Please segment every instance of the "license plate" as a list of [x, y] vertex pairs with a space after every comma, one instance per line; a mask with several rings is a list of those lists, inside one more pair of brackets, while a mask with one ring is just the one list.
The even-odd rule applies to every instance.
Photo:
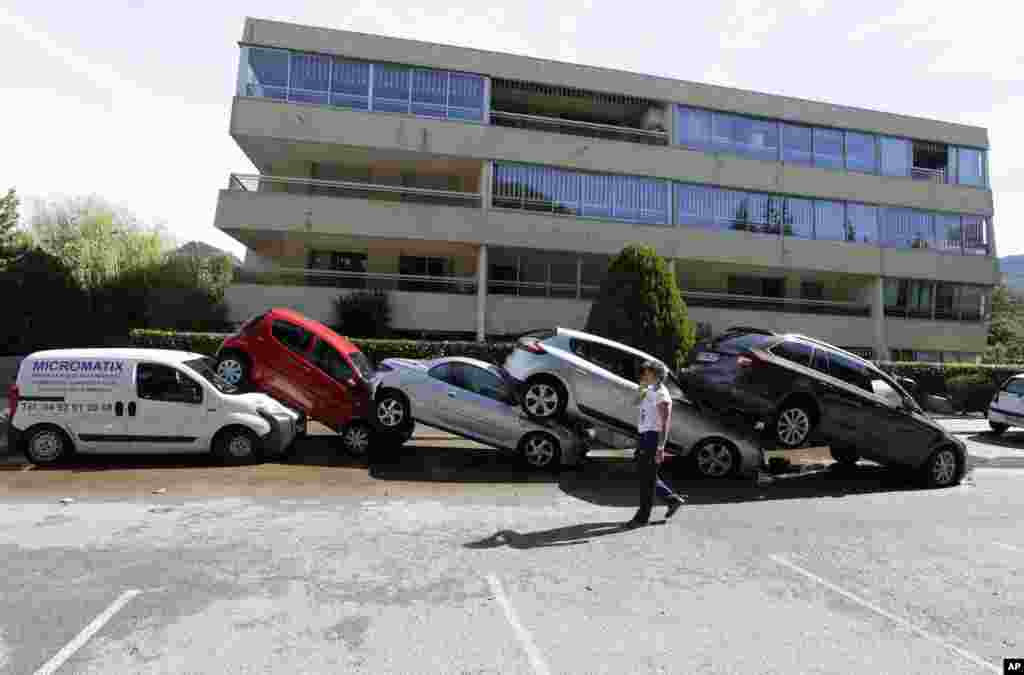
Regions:
[[698, 354], [697, 360], [701, 362], [711, 363], [716, 362], [719, 358], [718, 354], [712, 353], [703, 352]]

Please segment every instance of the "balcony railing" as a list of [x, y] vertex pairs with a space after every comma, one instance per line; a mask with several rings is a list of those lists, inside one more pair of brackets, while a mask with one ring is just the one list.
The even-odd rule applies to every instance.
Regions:
[[939, 183], [945, 183], [945, 179], [946, 173], [944, 169], [932, 169], [920, 167], [911, 167], [911, 177], [916, 180], [929, 181]]
[[683, 297], [688, 305], [693, 306], [775, 311], [808, 314], [817, 314], [851, 316], [870, 316], [870, 306], [858, 303], [778, 297], [771, 297], [687, 290], [682, 292]]
[[230, 174], [229, 189], [236, 191], [281, 193], [350, 198], [371, 198], [389, 201], [393, 201], [479, 207], [481, 203], [481, 193], [378, 184], [354, 181], [335, 181], [305, 178], [243, 174]]
[[438, 276], [313, 269], [307, 268], [278, 268], [271, 271], [259, 271], [240, 269], [235, 271], [233, 279], [235, 283], [275, 285], [328, 287], [350, 289], [394, 290], [414, 292], [424, 292], [458, 294], [475, 294], [477, 282], [475, 277], [457, 276]]
[[491, 123], [496, 126], [500, 126], [535, 130], [597, 138], [655, 145], [668, 145], [668, 133], [663, 131], [649, 130], [622, 126], [594, 123], [544, 116], [491, 110], [490, 115]]

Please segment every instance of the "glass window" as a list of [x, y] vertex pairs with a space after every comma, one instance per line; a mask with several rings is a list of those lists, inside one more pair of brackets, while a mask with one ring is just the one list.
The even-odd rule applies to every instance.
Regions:
[[802, 342], [794, 340], [786, 340], [781, 343], [770, 350], [775, 355], [788, 360], [792, 362], [806, 367], [810, 367], [812, 358], [813, 350], [812, 346]]
[[677, 216], [680, 224], [704, 227], [710, 229], [723, 229], [716, 218], [715, 211], [716, 198], [718, 191], [713, 188], [689, 185], [676, 185], [675, 190], [677, 205]]
[[889, 405], [899, 408], [903, 406], [903, 399], [901, 394], [897, 390], [884, 380], [880, 379], [874, 379], [870, 381], [872, 393], [886, 400]]
[[817, 300], [824, 300], [824, 282], [806, 281], [801, 281], [801, 293], [800, 297], [804, 299]]
[[581, 215], [588, 217], [611, 218], [613, 210], [613, 187], [611, 177], [606, 175], [594, 174], [581, 174], [582, 210]]
[[318, 104], [327, 104], [329, 99], [329, 92], [331, 76], [331, 57], [315, 54], [292, 52], [291, 57], [291, 69], [288, 100], [302, 102]]
[[958, 293], [958, 287], [954, 284], [941, 282], [936, 284], [936, 290], [935, 319], [955, 319], [957, 308], [956, 297]]
[[354, 375], [353, 369], [335, 349], [322, 340], [318, 340], [312, 354], [312, 360], [317, 367], [338, 383], [346, 384]]
[[882, 208], [882, 222], [883, 226], [882, 239], [883, 245], [896, 248], [933, 248], [935, 241], [934, 226], [932, 214], [928, 212], [913, 209], [895, 208]]
[[990, 247], [988, 239], [988, 219], [982, 216], [966, 215], [962, 217], [962, 225], [964, 240], [964, 253], [970, 255], [990, 255]]
[[448, 78], [448, 72], [424, 69], [413, 69], [411, 75], [411, 110], [412, 114], [429, 117], [442, 118], [446, 117]]
[[842, 241], [851, 241], [851, 235], [846, 229], [844, 202], [815, 200], [815, 239]]
[[878, 241], [878, 207], [862, 204], [846, 203], [846, 232], [853, 237], [847, 241], [855, 241], [863, 243], [873, 243]]
[[606, 345], [581, 339], [573, 339], [571, 343], [573, 352], [581, 358], [595, 365], [630, 381], [635, 381], [636, 376], [632, 355]]
[[782, 223], [783, 235], [805, 238], [814, 238], [814, 202], [808, 199], [786, 198]]
[[858, 388], [868, 391], [872, 391], [871, 382], [872, 378], [869, 370], [865, 365], [846, 356], [835, 352], [829, 352], [829, 371], [832, 376]]
[[985, 294], [984, 288], [980, 286], [966, 285], [962, 285], [955, 304], [959, 320], [974, 321], [980, 320], [984, 316]]
[[454, 371], [453, 371], [450, 363], [443, 363], [431, 368], [428, 372], [429, 376], [444, 382], [454, 385], [456, 381]]
[[677, 129], [678, 143], [683, 146], [699, 150], [711, 150], [711, 120], [712, 114], [708, 111], [694, 109], [681, 106], [677, 106]]
[[203, 399], [201, 386], [194, 380], [175, 368], [161, 364], [141, 363], [136, 370], [136, 381], [138, 397], [142, 399], [157, 401], [196, 404], [201, 403]]
[[401, 66], [376, 64], [374, 68], [373, 101], [373, 110], [378, 111], [408, 113], [410, 109], [410, 68]]
[[886, 137], [879, 137], [881, 168], [881, 174], [891, 176], [910, 176], [911, 147], [910, 142], [905, 139]]
[[369, 63], [353, 61], [342, 59], [334, 59], [331, 78], [330, 105], [360, 110], [369, 110], [370, 72], [371, 68]]
[[940, 251], [955, 253], [961, 253], [963, 245], [963, 234], [961, 224], [961, 217], [958, 215], [938, 213], [935, 216], [935, 223], [937, 246]]
[[877, 173], [876, 136], [848, 131], [845, 134], [846, 156], [846, 166], [847, 170], [869, 173]]
[[823, 128], [814, 128], [813, 135], [814, 166], [819, 167], [839, 169], [843, 168], [843, 132], [838, 130]]
[[812, 129], [808, 127], [782, 124], [782, 143], [783, 147], [782, 156], [783, 161], [798, 164], [810, 166], [812, 162]]
[[733, 120], [733, 140], [735, 152], [741, 155], [758, 159], [774, 161], [778, 159], [778, 123], [769, 121], [739, 116], [735, 116]]
[[494, 400], [506, 402], [510, 392], [504, 385], [501, 379], [493, 373], [485, 369], [464, 363], [452, 363], [451, 366], [455, 379], [454, 383], [457, 387]]
[[482, 76], [457, 73], [451, 73], [449, 77], [448, 108], [448, 118], [478, 121], [483, 121], [485, 82]]
[[735, 141], [737, 133], [735, 128], [740, 116], [723, 113], [714, 113], [712, 116], [712, 132], [711, 141], [715, 150], [727, 152], [735, 152]]
[[909, 282], [906, 280], [886, 278], [884, 284], [884, 310], [886, 315], [893, 316], [904, 317], [907, 311], [909, 288]]
[[985, 187], [984, 151], [968, 148], [960, 147], [957, 152], [958, 158], [958, 183], [980, 187]]
[[829, 352], [823, 349], [817, 348], [816, 347], [812, 361], [811, 367], [820, 372], [826, 374], [830, 374], [829, 365]]
[[1011, 378], [1001, 390], [1019, 396], [1024, 396], [1024, 379], [1018, 378]]
[[289, 322], [281, 320], [274, 320], [272, 326], [272, 334], [278, 341], [293, 351], [304, 353], [308, 348], [313, 337], [312, 333], [304, 329]]
[[289, 61], [289, 51], [251, 47], [247, 47], [242, 50], [243, 60], [243, 90], [242, 95], [247, 96], [285, 100], [287, 96]]
[[923, 318], [930, 319], [932, 315], [932, 296], [933, 286], [932, 282], [918, 281], [910, 281], [909, 286], [908, 309], [909, 316], [916, 318]]

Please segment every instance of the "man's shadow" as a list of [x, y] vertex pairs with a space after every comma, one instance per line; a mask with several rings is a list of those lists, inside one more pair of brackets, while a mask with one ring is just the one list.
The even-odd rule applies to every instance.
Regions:
[[[502, 530], [484, 539], [465, 544], [465, 548], [478, 549], [487, 549], [505, 546], [517, 549], [528, 549], [541, 547], [564, 546], [582, 544], [593, 538], [627, 532], [637, 529], [628, 523], [618, 522], [601, 522], [575, 525], [534, 532], [522, 533], [511, 530]], [[648, 525], [662, 525], [665, 521], [651, 521]]]

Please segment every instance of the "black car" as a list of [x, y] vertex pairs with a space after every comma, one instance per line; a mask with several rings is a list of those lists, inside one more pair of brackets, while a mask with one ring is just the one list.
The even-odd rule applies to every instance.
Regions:
[[864, 359], [818, 340], [794, 334], [781, 334], [754, 328], [736, 328], [697, 345], [690, 356], [690, 366], [681, 372], [680, 380], [692, 398], [706, 405], [764, 422], [774, 441], [785, 448], [801, 447], [814, 435], [827, 443], [838, 463], [853, 464], [861, 457], [885, 464], [904, 466], [920, 471], [928, 484], [938, 486], [958, 484], [966, 469], [965, 444], [933, 421], [895, 380]]

